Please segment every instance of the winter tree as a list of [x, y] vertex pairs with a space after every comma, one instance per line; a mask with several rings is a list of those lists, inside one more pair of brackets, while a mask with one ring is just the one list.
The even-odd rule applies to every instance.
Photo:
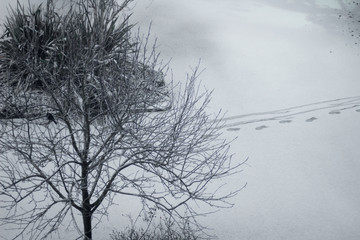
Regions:
[[189, 202], [202, 202], [214, 207], [230, 206], [227, 200], [236, 194], [237, 190], [227, 192], [208, 190], [215, 181], [235, 173], [240, 164], [232, 164], [228, 141], [221, 139], [219, 115], [209, 115], [206, 110], [210, 100], [210, 92], [200, 91], [196, 81], [198, 74], [197, 70], [188, 76], [186, 83], [175, 87], [166, 76], [166, 65], [161, 65], [154, 47], [149, 47], [148, 37], [142, 38], [137, 34], [132, 34], [132, 26], [129, 22], [129, 15], [125, 15], [130, 0], [125, 0], [120, 4], [113, 0], [81, 0], [73, 1], [58, 13], [54, 1], [48, 0], [44, 6], [25, 8], [19, 4], [10, 13], [4, 24], [4, 31], [0, 44], [0, 206], [6, 214], [1, 217], [1, 224], [16, 226], [19, 230], [14, 238], [47, 239], [68, 218], [72, 218], [72, 223], [82, 226], [79, 237], [87, 240], [92, 239], [92, 232], [96, 225], [94, 216], [106, 214], [113, 202], [114, 196], [134, 196], [174, 218], [182, 218], [185, 210], [193, 218], [197, 214]]

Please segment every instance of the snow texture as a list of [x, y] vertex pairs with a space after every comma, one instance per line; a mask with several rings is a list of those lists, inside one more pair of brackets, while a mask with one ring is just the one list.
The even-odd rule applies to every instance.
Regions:
[[[360, 138], [360, 81], [360, 50], [357, 36], [359, 23], [348, 17], [351, 9], [359, 9], [349, 3], [354, 1], [330, 0], [297, 1], [277, 0], [195, 0], [189, 1], [167, 0], [142, 0], [135, 4], [133, 20], [146, 29], [152, 20], [152, 32], [156, 34], [164, 60], [171, 60], [175, 80], [185, 79], [185, 72], [197, 63], [200, 57], [206, 71], [200, 76], [206, 88], [215, 90], [210, 110], [215, 112], [221, 108], [228, 112], [223, 135], [230, 139], [237, 137], [232, 146], [235, 162], [249, 158], [243, 172], [227, 180], [228, 188], [236, 188], [247, 183], [247, 187], [233, 200], [235, 206], [231, 209], [226, 209], [201, 219], [204, 224], [209, 226], [218, 237], [225, 240], [248, 239], [336, 240], [340, 239], [355, 240], [360, 239], [360, 150], [359, 146]], [[108, 222], [105, 218], [94, 234], [99, 239], [115, 228], [121, 228], [127, 219], [121, 216], [128, 209], [136, 209], [131, 199], [126, 199], [112, 209]], [[1, 0], [3, 7], [12, 0]], [[2, 7], [0, 16], [4, 16]]]

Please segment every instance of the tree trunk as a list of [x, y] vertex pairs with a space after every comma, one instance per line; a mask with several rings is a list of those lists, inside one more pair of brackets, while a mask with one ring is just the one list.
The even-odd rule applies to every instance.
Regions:
[[91, 217], [92, 219], [92, 213], [90, 212], [82, 212], [83, 219], [84, 233], [84, 240], [91, 240], [92, 238], [92, 222]]
[[88, 163], [85, 161], [83, 161], [82, 168], [82, 200], [83, 198], [82, 207], [82, 212], [84, 231], [84, 240], [91, 240], [92, 238], [92, 213], [91, 209], [90, 198], [88, 190]]

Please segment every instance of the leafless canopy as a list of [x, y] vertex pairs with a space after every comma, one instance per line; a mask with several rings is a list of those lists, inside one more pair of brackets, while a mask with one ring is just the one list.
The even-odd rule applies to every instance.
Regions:
[[[0, 217], [2, 224], [16, 224], [20, 230], [16, 236], [28, 239], [43, 239], [56, 230], [66, 217], [71, 217], [75, 221], [82, 220], [83, 229], [78, 235], [85, 239], [92, 239], [93, 221], [95, 214], [105, 215], [115, 195], [125, 195], [139, 197], [151, 205], [176, 217], [185, 211], [192, 216], [196, 215], [189, 202], [198, 201], [214, 206], [229, 206], [227, 199], [233, 196], [237, 191], [219, 194], [208, 188], [215, 180], [233, 174], [240, 164], [231, 165], [231, 157], [228, 153], [229, 143], [220, 139], [218, 116], [210, 117], [205, 110], [210, 100], [210, 92], [200, 91], [195, 82], [199, 74], [196, 69], [182, 86], [173, 87], [165, 75], [165, 67], [160, 65], [154, 47], [148, 48], [147, 39], [132, 35], [128, 17], [122, 15], [129, 1], [120, 5], [114, 0], [80, 0], [75, 2], [62, 14], [57, 14], [51, 0], [45, 10], [38, 8], [27, 14], [26, 28], [18, 29], [8, 24], [0, 45], [1, 63], [0, 164], [0, 205], [7, 214]], [[24, 37], [22, 45], [16, 49], [11, 46], [16, 44], [20, 35]], [[26, 13], [18, 9], [13, 11], [12, 17]], [[7, 23], [14, 23], [10, 17]]]

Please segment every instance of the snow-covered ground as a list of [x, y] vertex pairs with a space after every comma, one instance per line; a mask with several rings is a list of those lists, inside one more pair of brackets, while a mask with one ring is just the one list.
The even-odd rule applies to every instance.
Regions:
[[[360, 239], [360, 124], [360, 67], [360, 46], [356, 23], [346, 17], [350, 7], [343, 0], [298, 0], [294, 1], [284, 0], [139, 0], [135, 7], [133, 19], [145, 29], [152, 20], [152, 31], [158, 38], [159, 48], [165, 61], [172, 58], [171, 65], [176, 80], [185, 79], [185, 73], [201, 59], [201, 66], [207, 69], [200, 77], [206, 88], [215, 90], [211, 110], [216, 111], [221, 108], [228, 112], [227, 126], [224, 130], [224, 136], [230, 139], [238, 137], [232, 145], [232, 151], [236, 154], [234, 160], [241, 161], [249, 157], [242, 173], [228, 180], [228, 188], [238, 188], [247, 182], [247, 187], [233, 199], [235, 206], [231, 209], [224, 209], [201, 220], [221, 239], [227, 240], [248, 239], [274, 240], [283, 239], [299, 239], [355, 240]], [[112, 229], [121, 210], [120, 205], [111, 218], [96, 230], [95, 234], [100, 240]], [[13, 0], [0, 0], [3, 6]], [[131, 203], [124, 203], [122, 210], [128, 208]], [[5, 9], [1, 8], [1, 17]]]
[[[229, 188], [237, 188], [247, 181], [247, 186], [234, 200], [235, 206], [231, 209], [223, 210], [204, 219], [205, 223], [214, 230], [220, 239], [269, 239], [273, 240], [284, 239], [342, 239], [353, 240], [360, 239], [360, 150], [358, 146], [360, 139], [360, 97], [360, 67], [360, 52], [358, 36], [359, 22], [354, 23], [346, 16], [351, 6], [344, 1], [229, 0], [197, 0], [187, 1], [165, 0], [148, 0], [137, 4], [134, 17], [144, 26], [152, 20], [152, 30], [156, 35], [164, 58], [171, 58], [175, 77], [181, 79], [186, 71], [200, 59], [206, 70], [201, 77], [206, 88], [215, 89], [212, 105], [214, 109], [221, 108], [227, 111], [229, 117], [225, 134], [228, 138], [239, 137], [231, 146], [239, 162], [249, 157], [243, 172], [229, 182]], [[266, 112], [261, 114], [251, 113]]]

